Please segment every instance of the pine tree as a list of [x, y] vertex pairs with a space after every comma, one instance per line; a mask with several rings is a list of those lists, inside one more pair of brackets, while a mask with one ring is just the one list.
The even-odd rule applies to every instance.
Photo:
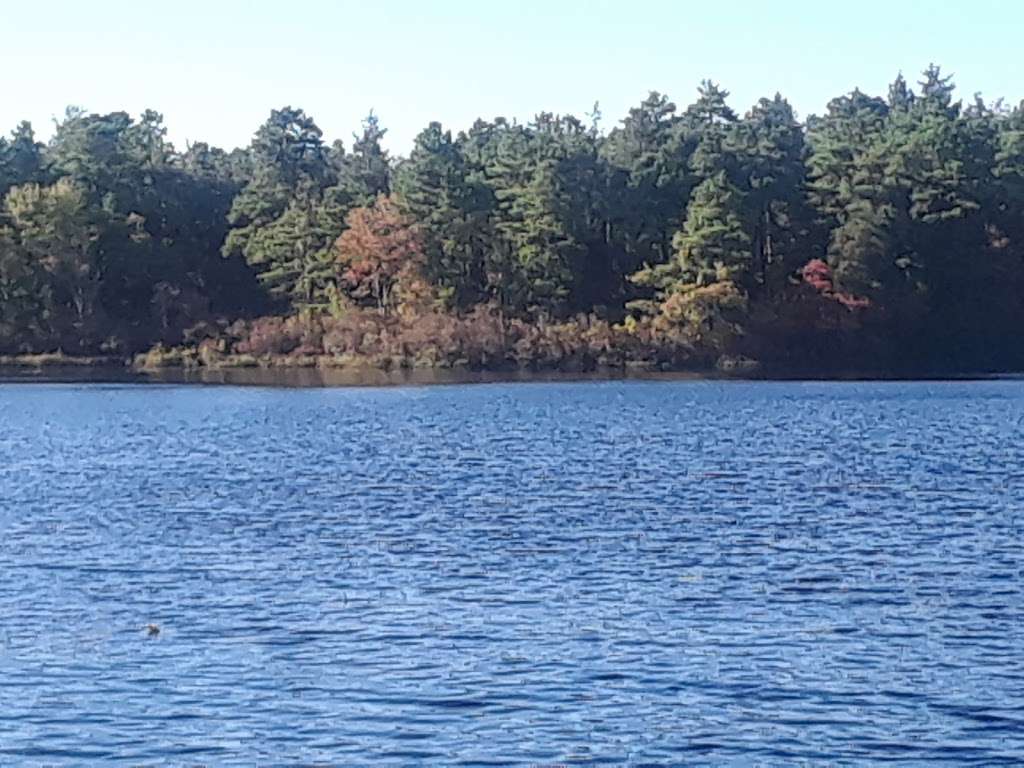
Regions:
[[494, 247], [493, 234], [487, 220], [494, 205], [493, 195], [481, 182], [470, 178], [460, 145], [453, 141], [451, 134], [438, 123], [433, 123], [416, 138], [415, 146], [408, 160], [401, 166], [396, 185], [397, 201], [401, 210], [423, 228], [427, 277], [438, 289], [441, 299], [454, 309], [467, 309], [485, 297], [485, 263], [488, 251]]
[[804, 134], [790, 105], [778, 94], [772, 99], [761, 99], [737, 128], [739, 177], [736, 182], [743, 185], [745, 212], [743, 216], [751, 241], [753, 262], [750, 288], [768, 295], [778, 292], [786, 285], [788, 277], [806, 260], [806, 243], [811, 219], [805, 204], [805, 186], [806, 182]]
[[890, 109], [882, 99], [868, 96], [856, 89], [850, 94], [830, 101], [826, 116], [813, 119], [808, 122], [807, 139], [809, 150], [807, 165], [809, 202], [818, 215], [820, 224], [827, 231], [843, 224], [845, 208], [852, 202], [853, 186], [851, 182], [860, 156], [880, 142], [886, 130]]
[[671, 262], [646, 268], [633, 276], [636, 283], [655, 289], [655, 304], [647, 302], [633, 304], [638, 309], [655, 310], [673, 295], [718, 282], [731, 282], [739, 286], [749, 285], [752, 259], [750, 237], [745, 230], [743, 222], [743, 195], [729, 180], [725, 171], [720, 171], [696, 187], [690, 200], [684, 225], [673, 240], [675, 255]]
[[1011, 112], [999, 121], [996, 136], [997, 152], [994, 158], [993, 174], [997, 180], [996, 199], [993, 208], [997, 242], [1001, 232], [1008, 240], [1004, 245], [1012, 245], [1024, 255], [1024, 215], [1020, 215], [1024, 208], [1024, 101]]
[[29, 183], [40, 183], [44, 181], [42, 144], [36, 141], [31, 123], [23, 122], [12, 132], [10, 141], [0, 136], [0, 199], [11, 187]]
[[901, 72], [894, 82], [890, 85], [888, 93], [888, 106], [891, 112], [907, 112], [912, 108], [916, 99], [915, 95], [910, 89]]
[[611, 132], [602, 145], [602, 155], [609, 165], [614, 197], [615, 216], [610, 217], [614, 240], [622, 249], [627, 259], [624, 265], [629, 272], [643, 264], [658, 264], [667, 261], [671, 253], [672, 234], [678, 226], [681, 201], [687, 191], [687, 157], [680, 158], [675, 140], [676, 106], [666, 96], [652, 91], [639, 106], [630, 110], [622, 125]]
[[752, 258], [750, 237], [743, 225], [743, 193], [729, 182], [726, 172], [722, 171], [703, 182], [696, 188], [688, 206], [685, 224], [673, 241], [682, 274], [690, 276], [697, 285], [705, 285], [713, 282], [730, 281], [744, 286], [749, 284]]
[[250, 149], [253, 165], [251, 178], [235, 199], [228, 217], [231, 228], [225, 240], [222, 253], [228, 257], [239, 255], [256, 270], [261, 281], [273, 297], [297, 307], [325, 307], [333, 273], [330, 246], [341, 232], [341, 224], [317, 215], [326, 191], [336, 182], [320, 130], [301, 110], [286, 108], [274, 112], [256, 134]]
[[495, 154], [485, 171], [488, 185], [496, 202], [493, 217], [495, 230], [501, 238], [501, 247], [490, 252], [488, 263], [489, 291], [502, 307], [514, 312], [539, 312], [546, 315], [560, 314], [568, 301], [581, 248], [572, 233], [573, 221], [571, 193], [563, 177], [564, 163], [568, 156], [566, 123], [550, 114], [541, 114], [531, 126], [510, 126], [500, 132]]
[[683, 119], [689, 126], [698, 128], [710, 125], [735, 123], [739, 119], [727, 102], [730, 93], [711, 80], [704, 80], [698, 88], [698, 100], [686, 108]]
[[371, 111], [363, 123], [363, 132], [355, 137], [352, 153], [348, 156], [346, 166], [350, 177], [362, 205], [371, 205], [378, 197], [390, 195], [391, 190], [391, 166], [388, 154], [382, 145], [382, 141], [387, 132], [380, 124], [377, 116]]

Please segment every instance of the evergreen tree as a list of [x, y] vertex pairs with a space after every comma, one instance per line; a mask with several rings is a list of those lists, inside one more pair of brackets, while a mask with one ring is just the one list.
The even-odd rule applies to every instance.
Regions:
[[347, 168], [363, 205], [371, 205], [378, 197], [390, 195], [391, 190], [391, 165], [387, 151], [382, 148], [382, 141], [387, 131], [380, 126], [378, 117], [371, 112], [363, 123], [363, 132], [356, 136], [351, 155], [348, 156]]
[[690, 128], [699, 128], [710, 125], [735, 123], [738, 119], [736, 114], [728, 104], [729, 92], [710, 80], [704, 80], [698, 88], [698, 99], [685, 110], [683, 120]]
[[257, 271], [260, 280], [274, 298], [298, 306], [325, 305], [333, 269], [329, 246], [342, 231], [341, 223], [324, 222], [317, 214], [326, 190], [337, 181], [331, 169], [320, 129], [303, 111], [288, 107], [274, 111], [255, 136], [250, 149], [253, 164], [251, 178], [235, 199], [228, 217], [231, 226], [224, 243], [223, 252], [226, 257], [240, 256]]
[[488, 220], [495, 203], [492, 192], [479, 180], [469, 178], [461, 147], [439, 123], [433, 123], [416, 138], [415, 146], [408, 160], [401, 167], [397, 182], [398, 203], [401, 210], [421, 226], [423, 231], [427, 277], [438, 287], [441, 299], [454, 308], [467, 308], [486, 297], [485, 264], [488, 260], [487, 251], [493, 247], [493, 233]]
[[494, 157], [486, 169], [487, 181], [496, 202], [493, 214], [494, 227], [501, 240], [499, 247], [490, 251], [487, 261], [488, 291], [502, 307], [514, 312], [539, 312], [546, 315], [558, 314], [567, 303], [573, 283], [574, 269], [582, 250], [572, 234], [571, 193], [563, 179], [563, 163], [566, 159], [565, 123], [549, 114], [541, 114], [530, 127], [510, 126], [501, 131]]
[[43, 182], [44, 172], [43, 168], [44, 162], [42, 154], [43, 145], [36, 141], [34, 132], [30, 123], [23, 122], [12, 132], [10, 140], [0, 137], [0, 199], [11, 187], [29, 183]]
[[603, 144], [602, 153], [614, 175], [612, 184], [617, 193], [615, 203], [616, 214], [611, 222], [614, 238], [628, 257], [627, 270], [631, 271], [644, 263], [653, 264], [663, 263], [669, 258], [673, 232], [678, 228], [681, 198], [686, 192], [687, 157], [680, 158], [675, 140], [676, 107], [666, 96], [652, 91], [638, 107], [631, 109], [621, 126], [612, 131]]
[[751, 239], [743, 224], [744, 195], [729, 180], [725, 172], [721, 171], [703, 182], [696, 188], [688, 206], [685, 224], [673, 241], [682, 275], [690, 276], [698, 286], [721, 281], [731, 281], [740, 285], [749, 284], [751, 279]]
[[655, 289], [656, 305], [645, 302], [635, 304], [636, 308], [659, 311], [661, 304], [675, 294], [719, 282], [731, 282], [738, 285], [749, 284], [752, 258], [751, 251], [751, 240], [743, 225], [743, 194], [730, 182], [724, 169], [701, 183], [695, 190], [688, 206], [684, 226], [674, 237], [675, 256], [670, 262], [641, 270], [634, 277], [635, 282]]
[[788, 276], [805, 262], [810, 219], [805, 203], [806, 174], [804, 134], [789, 104], [778, 94], [772, 99], [761, 99], [738, 127], [740, 176], [737, 183], [745, 193], [745, 219], [752, 246], [751, 289], [769, 294], [777, 292], [786, 285]]
[[1020, 215], [1024, 208], [1024, 101], [999, 121], [996, 134], [997, 150], [994, 159], [993, 175], [997, 181], [996, 196], [993, 207], [995, 240], [1004, 247], [1011, 246], [1024, 256], [1024, 215]]
[[[901, 75], [880, 99], [856, 90], [829, 103], [827, 112], [802, 124], [782, 96], [760, 100], [740, 119], [728, 104], [728, 92], [709, 80], [701, 83], [695, 102], [679, 112], [667, 97], [653, 92], [606, 136], [600, 135], [597, 106], [588, 121], [544, 113], [525, 126], [500, 118], [479, 121], [455, 138], [435, 122], [420, 134], [410, 156], [393, 164], [383, 145], [385, 131], [371, 112], [351, 148], [325, 144], [318, 126], [299, 109], [274, 111], [247, 148], [226, 152], [199, 142], [176, 151], [158, 112], [94, 114], [70, 107], [45, 146], [25, 122], [0, 144], [0, 351], [134, 351], [214, 332], [217, 322], [274, 311], [340, 309], [340, 296], [389, 316], [394, 313], [401, 238], [414, 231], [428, 291], [417, 278], [415, 312], [424, 311], [426, 298], [461, 316], [484, 311], [509, 322], [496, 324], [502, 344], [509, 329], [583, 312], [626, 323], [618, 330], [642, 345], [678, 344], [699, 354], [740, 349], [771, 354], [794, 338], [818, 338], [817, 349], [842, 354], [844, 333], [858, 341], [847, 348], [875, 360], [910, 360], [935, 365], [947, 357], [982, 368], [1024, 359], [1015, 331], [1024, 319], [1024, 270], [1024, 105], [1012, 111], [976, 96], [966, 105], [957, 99], [952, 79], [932, 65], [913, 89]], [[340, 268], [336, 243], [351, 228], [347, 252]]]

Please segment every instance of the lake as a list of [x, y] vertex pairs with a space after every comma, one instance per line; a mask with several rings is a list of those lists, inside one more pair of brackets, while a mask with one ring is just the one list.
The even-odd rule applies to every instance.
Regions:
[[3, 765], [566, 765], [1021, 764], [1024, 760], [1024, 381], [877, 383], [610, 381], [302, 390], [131, 384], [5, 384], [0, 389], [0, 759]]

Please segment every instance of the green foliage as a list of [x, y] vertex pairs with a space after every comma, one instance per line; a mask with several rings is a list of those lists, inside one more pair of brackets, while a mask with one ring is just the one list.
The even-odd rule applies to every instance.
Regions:
[[106, 213], [89, 208], [85, 190], [77, 183], [65, 178], [48, 188], [33, 184], [11, 188], [5, 199], [6, 214], [11, 226], [4, 233], [6, 257], [0, 271], [0, 281], [16, 299], [14, 313], [29, 311], [35, 315], [33, 331], [42, 338], [90, 338], [100, 321], [98, 304], [100, 260], [99, 236], [106, 223]]
[[287, 107], [273, 112], [267, 122], [257, 131], [250, 148], [252, 167], [250, 178], [234, 200], [228, 216], [230, 227], [222, 249], [226, 257], [241, 256], [255, 271], [271, 295], [282, 300], [309, 301], [317, 291], [313, 276], [317, 271], [317, 255], [326, 248], [328, 241], [318, 242], [315, 233], [313, 210], [321, 200], [332, 176], [319, 127], [301, 111]]
[[180, 156], [166, 141], [161, 116], [147, 111], [137, 123], [122, 112], [101, 116], [70, 109], [47, 148], [37, 144], [24, 124], [3, 151], [5, 176], [20, 185], [8, 189], [0, 223], [4, 226], [3, 249], [4, 315], [21, 318], [2, 325], [0, 345], [7, 349], [61, 349], [83, 352], [137, 348], [158, 338], [179, 339], [186, 328], [217, 313], [242, 314], [261, 308], [261, 295], [245, 265], [237, 259], [221, 259], [219, 249], [227, 228], [226, 214], [239, 188], [232, 175], [232, 157], [201, 145]]
[[[94, 114], [70, 108], [45, 147], [23, 123], [0, 146], [0, 351], [136, 351], [154, 343], [173, 344], [268, 311], [305, 319], [374, 310], [384, 340], [392, 325], [414, 340], [416, 312], [456, 334], [471, 333], [473, 318], [495, 336], [474, 359], [516, 359], [515, 345], [559, 345], [576, 333], [543, 331], [581, 315], [612, 329], [605, 340], [676, 351], [647, 357], [664, 361], [721, 354], [773, 354], [795, 338], [818, 354], [939, 365], [948, 358], [965, 367], [1024, 365], [1024, 347], [1015, 334], [1024, 318], [1024, 104], [1012, 110], [976, 97], [964, 106], [949, 77], [930, 65], [914, 87], [899, 75], [882, 99], [856, 90], [831, 101], [825, 113], [801, 123], [782, 95], [761, 99], [741, 117], [730, 105], [728, 92], [711, 81], [702, 82], [693, 103], [680, 110], [666, 95], [652, 92], [605, 135], [596, 104], [588, 122], [543, 112], [526, 125], [498, 117], [454, 134], [433, 122], [419, 135], [408, 157], [395, 161], [384, 147], [386, 132], [372, 111], [350, 145], [326, 144], [313, 118], [290, 106], [273, 112], [246, 148], [228, 152], [200, 143], [174, 149], [158, 112]], [[263, 323], [268, 329], [302, 327], [306, 319]]]
[[479, 166], [481, 155], [490, 148], [484, 125], [479, 122], [459, 147], [453, 140], [451, 134], [438, 123], [433, 123], [417, 137], [410, 157], [401, 166], [397, 174], [396, 189], [401, 209], [424, 228], [426, 273], [437, 286], [441, 298], [450, 308], [464, 309], [482, 300], [485, 295], [485, 266], [493, 237], [488, 215], [495, 205], [493, 195], [478, 174], [469, 175], [465, 155], [470, 155]]
[[389, 160], [380, 144], [385, 132], [371, 113], [349, 156], [339, 143], [329, 150], [323, 145], [321, 129], [301, 110], [288, 107], [275, 111], [255, 135], [249, 151], [250, 169], [247, 181], [234, 201], [227, 219], [231, 226], [223, 245], [224, 256], [240, 256], [254, 269], [270, 296], [286, 307], [326, 309], [335, 290], [332, 245], [344, 230], [346, 217], [353, 208], [368, 204], [390, 188]]
[[32, 182], [41, 182], [44, 177], [43, 162], [43, 145], [37, 142], [31, 124], [23, 122], [12, 132], [10, 140], [0, 137], [0, 196], [4, 195], [11, 187]]
[[377, 116], [372, 111], [364, 121], [362, 134], [356, 135], [351, 155], [342, 171], [342, 175], [347, 170], [353, 188], [362, 205], [371, 205], [378, 197], [390, 195], [391, 190], [391, 162], [388, 152], [383, 148], [382, 143], [387, 131], [381, 127]]
[[624, 251], [623, 267], [634, 269], [645, 263], [661, 263], [669, 258], [673, 233], [679, 222], [680, 209], [685, 203], [691, 182], [688, 171], [689, 155], [693, 150], [692, 142], [680, 126], [676, 114], [676, 106], [664, 95], [652, 91], [639, 106], [632, 109], [619, 127], [613, 130], [602, 144], [601, 153], [609, 166], [611, 202], [609, 221], [613, 241]]

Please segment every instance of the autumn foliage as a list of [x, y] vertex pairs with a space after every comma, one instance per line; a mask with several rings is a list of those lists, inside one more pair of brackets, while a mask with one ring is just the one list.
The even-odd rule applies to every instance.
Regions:
[[424, 263], [424, 246], [419, 228], [408, 218], [402, 215], [392, 198], [380, 196], [372, 206], [356, 208], [346, 218], [347, 229], [337, 240], [335, 246], [340, 283], [349, 297], [360, 306], [374, 308], [383, 316], [390, 316], [403, 300], [413, 300], [422, 293], [421, 271]]
[[804, 282], [824, 297], [834, 300], [849, 309], [862, 309], [870, 306], [871, 302], [867, 299], [855, 296], [835, 289], [832, 272], [828, 264], [820, 259], [812, 259], [802, 269], [802, 277]]

